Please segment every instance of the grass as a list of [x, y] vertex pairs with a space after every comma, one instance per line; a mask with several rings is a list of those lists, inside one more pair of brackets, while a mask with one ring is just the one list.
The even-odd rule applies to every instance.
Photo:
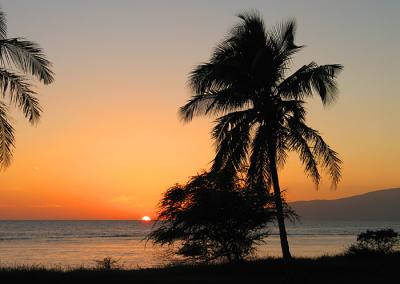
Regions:
[[337, 256], [314, 258], [297, 258], [285, 265], [282, 259], [274, 258], [252, 261], [239, 264], [199, 265], [179, 265], [160, 268], [126, 270], [116, 269], [112, 270], [79, 268], [65, 270], [61, 268], [48, 269], [41, 267], [30, 267], [0, 268], [0, 278], [3, 283], [121, 283], [172, 283], [176, 284], [183, 283], [294, 283], [399, 283], [398, 269], [400, 261], [400, 252], [389, 255], [350, 256]]

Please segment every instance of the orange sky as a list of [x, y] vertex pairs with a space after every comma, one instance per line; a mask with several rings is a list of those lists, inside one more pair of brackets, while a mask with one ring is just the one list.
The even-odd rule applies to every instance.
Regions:
[[343, 180], [336, 192], [330, 189], [328, 180], [324, 179], [319, 190], [315, 190], [311, 181], [306, 178], [296, 156], [291, 156], [285, 169], [281, 173], [282, 188], [287, 189], [287, 200], [330, 199], [357, 194], [377, 189], [400, 186], [400, 153], [398, 77], [400, 39], [394, 36], [400, 23], [398, 17], [399, 3], [388, 1], [383, 5], [370, 1], [324, 3], [289, 1], [271, 4], [266, 1], [201, 1], [142, 1], [120, 1], [116, 4], [109, 1], [41, 1], [32, 2], [22, 1], [2, 1], [2, 9], [8, 14], [9, 36], [24, 36], [40, 43], [54, 64], [57, 82], [47, 87], [38, 87], [44, 112], [39, 126], [31, 127], [17, 111], [12, 113], [16, 129], [17, 146], [11, 167], [0, 173], [0, 219], [138, 219], [144, 215], [154, 216], [157, 203], [163, 191], [176, 182], [185, 182], [189, 176], [208, 167], [213, 157], [213, 147], [209, 132], [211, 128], [210, 120], [200, 119], [185, 125], [178, 120], [177, 111], [190, 94], [186, 86], [188, 72], [198, 63], [207, 60], [213, 47], [236, 21], [235, 14], [248, 8], [258, 8], [269, 26], [289, 17], [296, 17], [298, 22], [297, 43], [308, 45], [295, 60], [294, 69], [313, 60], [320, 64], [341, 63], [345, 68], [339, 77], [340, 98], [334, 106], [324, 109], [318, 100], [310, 101], [308, 108], [310, 125], [320, 131], [344, 161]]

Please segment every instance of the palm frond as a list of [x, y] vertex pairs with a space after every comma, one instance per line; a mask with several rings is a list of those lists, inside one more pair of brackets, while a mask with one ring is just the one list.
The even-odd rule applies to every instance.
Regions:
[[194, 116], [207, 115], [212, 115], [212, 116], [224, 114], [230, 111], [236, 111], [241, 109], [251, 107], [251, 100], [245, 95], [241, 93], [236, 92], [235, 88], [227, 88], [217, 91], [210, 91], [204, 94], [197, 94], [192, 96], [189, 100], [184, 106], [179, 109], [179, 114], [183, 121], [188, 122], [192, 120]]
[[267, 45], [273, 47], [273, 51], [277, 66], [280, 69], [282, 77], [284, 72], [288, 67], [294, 54], [301, 50], [304, 46], [297, 46], [294, 42], [295, 35], [296, 31], [296, 23], [294, 19], [290, 19], [275, 26], [267, 32], [268, 36], [268, 40]]
[[29, 121], [30, 123], [34, 124], [38, 122], [41, 114], [41, 108], [38, 99], [35, 97], [36, 93], [31, 89], [31, 85], [22, 77], [13, 73], [7, 71], [7, 70], [0, 68], [0, 86], [3, 97], [8, 93], [10, 97], [10, 101], [16, 104], [23, 112], [25, 116]]
[[4, 103], [0, 102], [0, 169], [4, 169], [10, 165], [12, 157], [12, 153], [14, 146], [14, 129], [10, 123], [7, 116], [7, 107]]
[[324, 141], [320, 135], [315, 137], [315, 143], [313, 151], [316, 156], [321, 158], [322, 164], [324, 167], [328, 169], [332, 182], [332, 188], [336, 188], [341, 179], [341, 166], [342, 162], [337, 152], [330, 148]]
[[279, 168], [283, 168], [286, 163], [287, 158], [289, 149], [288, 144], [288, 137], [290, 133], [288, 129], [282, 126], [280, 128], [276, 130], [276, 163]]
[[219, 91], [228, 88], [234, 87], [238, 90], [239, 89], [245, 91], [248, 85], [245, 69], [244, 70], [240, 64], [231, 64], [227, 58], [226, 60], [222, 62], [208, 63], [202, 64], [197, 67], [190, 73], [189, 80], [189, 85], [192, 90], [195, 94], [204, 94], [210, 91]]
[[[212, 131], [212, 136], [216, 143], [220, 143], [226, 138], [230, 131], [238, 125], [243, 123], [252, 124], [255, 118], [254, 111], [255, 110], [251, 109], [247, 110], [232, 112], [220, 117], [215, 120], [215, 125]], [[250, 118], [254, 118], [253, 120]]]
[[306, 110], [304, 106], [305, 102], [301, 100], [283, 100], [278, 103], [282, 106], [283, 110], [283, 115], [284, 115], [286, 119], [288, 119], [292, 117], [300, 121], [304, 121], [305, 119], [306, 114]]
[[277, 48], [281, 51], [284, 51], [289, 48], [290, 49], [294, 49], [301, 48], [300, 46], [296, 46], [294, 42], [295, 35], [296, 31], [296, 21], [293, 19], [291, 19], [274, 26], [272, 29], [268, 30], [267, 34], [269, 35], [270, 40], [271, 40], [275, 43]]
[[[216, 149], [216, 155], [212, 167], [212, 172], [218, 172], [226, 168], [230, 169], [232, 168], [236, 170], [240, 169], [243, 164], [246, 160], [248, 155], [249, 146], [251, 139], [251, 128], [254, 126], [251, 122], [252, 118], [249, 117], [236, 124], [223, 134], [223, 139], [216, 141], [217, 146]], [[223, 129], [225, 125], [221, 126], [216, 126], [215, 128]], [[222, 121], [219, 123], [223, 124], [226, 122]]]
[[343, 68], [343, 66], [338, 64], [326, 65], [322, 65], [318, 66], [315, 62], [311, 62], [311, 63], [302, 67], [293, 74], [280, 83], [278, 87], [278, 92], [283, 98], [300, 100], [306, 97], [311, 97], [315, 91], [319, 95], [324, 105], [326, 105], [335, 101], [337, 97], [337, 87], [336, 78], [338, 74]]
[[13, 64], [25, 73], [36, 77], [45, 84], [51, 84], [54, 80], [54, 75], [51, 69], [51, 62], [47, 59], [42, 50], [36, 43], [20, 38], [14, 38], [10, 39], [0, 39], [0, 59], [3, 65], [8, 64], [8, 65]]
[[300, 160], [303, 164], [305, 168], [305, 172], [313, 179], [314, 184], [318, 187], [321, 177], [318, 168], [318, 163], [314, 154], [310, 146], [307, 142], [307, 139], [303, 135], [305, 134], [300, 130], [299, 132], [298, 124], [294, 121], [288, 121], [288, 125], [290, 129], [290, 136], [288, 137], [289, 147], [290, 149], [295, 151], [299, 154]]
[[[270, 171], [270, 162], [268, 154], [268, 145], [267, 140], [268, 133], [265, 126], [261, 125], [257, 128], [255, 136], [252, 142], [251, 149], [251, 154], [249, 160], [249, 167], [247, 177], [248, 175], [249, 183], [252, 187], [259, 187], [264, 190], [269, 189], [272, 182]], [[263, 185], [264, 187], [260, 186], [258, 185]]]
[[258, 74], [261, 66], [268, 66], [270, 52], [265, 52], [266, 42], [265, 26], [261, 17], [257, 12], [241, 13], [238, 16], [241, 20], [230, 32], [225, 40], [218, 44], [213, 53], [210, 62], [213, 66], [223, 66], [226, 68], [220, 70], [223, 72], [226, 83], [233, 84], [237, 86], [242, 86], [249, 85], [254, 78], [249, 77], [249, 73]]
[[265, 46], [266, 38], [266, 30], [264, 22], [259, 12], [255, 10], [253, 11], [241, 13], [237, 15], [242, 21], [231, 30], [229, 40], [235, 43], [235, 47], [239, 49], [248, 53], [252, 53], [259, 48]]
[[4, 12], [2, 11], [0, 11], [0, 39], [2, 39], [6, 38], [7, 32], [7, 27], [6, 16]]
[[293, 128], [297, 129], [297, 131], [301, 133], [305, 140], [309, 141], [310, 145], [313, 154], [323, 167], [327, 169], [331, 178], [332, 183], [332, 187], [336, 188], [338, 183], [341, 179], [341, 166], [342, 162], [339, 157], [337, 153], [333, 150], [330, 147], [323, 139], [319, 132], [309, 127], [303, 123], [298, 121], [296, 122], [292, 122]]

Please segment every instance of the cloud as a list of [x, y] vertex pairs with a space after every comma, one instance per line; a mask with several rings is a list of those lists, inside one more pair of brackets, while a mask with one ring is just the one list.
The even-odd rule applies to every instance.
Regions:
[[124, 195], [120, 195], [115, 197], [110, 200], [111, 203], [126, 204], [131, 204], [133, 202], [133, 198], [130, 196]]
[[57, 204], [46, 204], [44, 205], [36, 205], [30, 206], [33, 208], [62, 208], [62, 206]]

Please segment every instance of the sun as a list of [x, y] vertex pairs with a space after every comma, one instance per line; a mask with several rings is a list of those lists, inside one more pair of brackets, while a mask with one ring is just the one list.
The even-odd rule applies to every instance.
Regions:
[[151, 221], [151, 218], [148, 216], [144, 216], [140, 219], [143, 221], [147, 221], [145, 222]]

